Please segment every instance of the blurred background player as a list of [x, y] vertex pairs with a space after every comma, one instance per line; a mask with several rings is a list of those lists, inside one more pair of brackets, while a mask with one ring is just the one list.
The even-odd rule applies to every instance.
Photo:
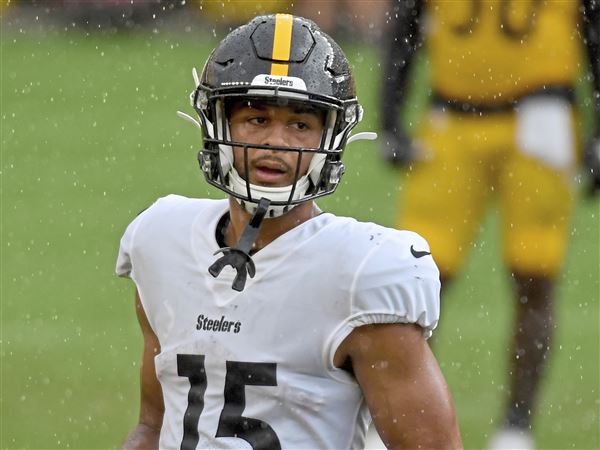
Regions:
[[[515, 317], [509, 369], [509, 396], [500, 430], [492, 437], [490, 448], [533, 448], [531, 428], [539, 386], [545, 367], [555, 325], [553, 318], [555, 286], [564, 259], [573, 205], [577, 164], [581, 160], [574, 88], [588, 59], [595, 89], [592, 100], [596, 126], [583, 158], [591, 192], [597, 192], [600, 185], [600, 68], [599, 55], [600, 5], [597, 1], [544, 1], [475, 0], [459, 2], [431, 1], [394, 2], [381, 98], [382, 135], [380, 139], [382, 155], [391, 164], [407, 167], [397, 227], [419, 231], [429, 242], [446, 284], [461, 270], [490, 200], [495, 199], [500, 209], [503, 257], [514, 287]], [[428, 114], [412, 140], [400, 115], [405, 107], [411, 63], [422, 38], [428, 58], [432, 89]]]

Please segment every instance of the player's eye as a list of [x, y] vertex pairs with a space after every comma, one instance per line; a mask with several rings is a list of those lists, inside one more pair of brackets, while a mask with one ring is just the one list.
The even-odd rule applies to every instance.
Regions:
[[310, 127], [307, 123], [298, 121], [299, 122], [294, 122], [290, 125], [293, 127], [301, 131], [308, 130]]
[[248, 122], [255, 125], [263, 125], [267, 123], [267, 118], [262, 116], [253, 116], [248, 119]]

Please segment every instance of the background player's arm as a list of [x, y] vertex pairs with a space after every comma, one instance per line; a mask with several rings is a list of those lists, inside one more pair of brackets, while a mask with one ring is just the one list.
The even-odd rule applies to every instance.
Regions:
[[138, 424], [129, 434], [122, 447], [124, 449], [158, 449], [160, 429], [163, 421], [164, 407], [161, 385], [156, 376], [154, 358], [160, 351], [160, 344], [148, 321], [137, 292], [135, 298], [136, 312], [143, 336], [144, 344], [141, 369], [140, 368], [141, 388], [140, 415]]
[[377, 430], [382, 440], [389, 449], [412, 448], [424, 448], [453, 449], [462, 448], [461, 440], [450, 394], [440, 369], [426, 341], [422, 335], [422, 328], [412, 324], [379, 324], [363, 326], [355, 329], [344, 341], [338, 349], [335, 356], [335, 362], [338, 367], [345, 367], [349, 362], [365, 396]]
[[596, 194], [600, 192], [600, 0], [583, 0], [583, 34], [588, 52], [590, 63], [590, 69], [593, 79], [594, 96], [593, 101], [593, 106], [596, 118], [596, 128], [591, 140], [586, 146], [584, 157], [584, 162], [590, 176], [591, 181], [589, 190], [590, 194]]
[[380, 91], [381, 119], [381, 131], [380, 148], [382, 156], [386, 161], [398, 165], [403, 165], [411, 162], [416, 155], [410, 137], [402, 125], [400, 115], [405, 103], [408, 92], [408, 88], [412, 64], [420, 42], [420, 29], [419, 20], [422, 9], [422, 0], [417, 0], [413, 3], [409, 2], [393, 2], [393, 10], [388, 25], [389, 37], [385, 51], [383, 66], [383, 78]]
[[[591, 72], [593, 77], [593, 84], [595, 92], [595, 99], [594, 103], [597, 120], [600, 121], [600, 1], [596, 0], [583, 0], [584, 7], [583, 20], [584, 29], [583, 32], [586, 45], [588, 52]], [[600, 124], [597, 125], [600, 129]]]

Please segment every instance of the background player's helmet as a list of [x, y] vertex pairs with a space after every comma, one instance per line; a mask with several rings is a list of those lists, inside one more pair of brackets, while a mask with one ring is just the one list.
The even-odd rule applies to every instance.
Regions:
[[[203, 134], [203, 147], [198, 156], [200, 166], [208, 182], [236, 198], [248, 212], [254, 213], [259, 200], [264, 197], [271, 201], [268, 213], [270, 217], [281, 215], [299, 203], [332, 193], [336, 188], [344, 171], [341, 157], [351, 131], [362, 118], [362, 109], [356, 98], [354, 81], [348, 60], [338, 45], [314, 23], [306, 19], [285, 14], [259, 16], [231, 32], [216, 48], [208, 58], [200, 79], [195, 75], [197, 87], [191, 95], [192, 105], [199, 116]], [[309, 153], [314, 153], [306, 176], [297, 172], [293, 185], [282, 187], [267, 187], [254, 185], [243, 179], [233, 166], [233, 152], [227, 117], [228, 107], [237, 100], [269, 102], [279, 105], [286, 105], [298, 102], [325, 111], [324, 131], [318, 148], [302, 148], [236, 144], [246, 148], [263, 148], [299, 152], [301, 158]]]

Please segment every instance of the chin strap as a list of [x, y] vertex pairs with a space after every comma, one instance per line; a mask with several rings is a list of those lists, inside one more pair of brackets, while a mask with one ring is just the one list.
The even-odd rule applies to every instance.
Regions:
[[227, 247], [219, 249], [215, 254], [222, 253], [224, 254], [207, 269], [211, 275], [216, 278], [227, 264], [235, 269], [237, 273], [232, 285], [232, 289], [240, 292], [244, 289], [248, 274], [252, 279], [255, 274], [255, 266], [250, 255], [250, 251], [258, 235], [260, 227], [269, 207], [270, 200], [263, 197], [259, 202], [255, 212], [246, 226], [237, 244], [233, 247]]

